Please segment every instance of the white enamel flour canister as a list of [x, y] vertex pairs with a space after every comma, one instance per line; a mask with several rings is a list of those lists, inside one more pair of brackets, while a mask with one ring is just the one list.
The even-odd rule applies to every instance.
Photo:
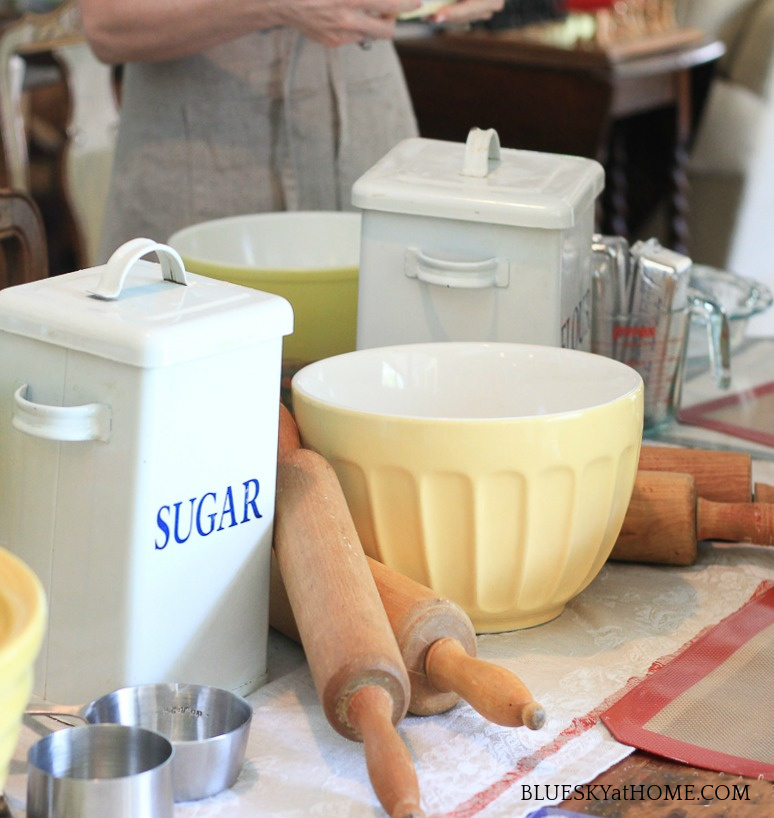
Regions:
[[[42, 580], [50, 602], [47, 635], [36, 669], [35, 693], [58, 704], [81, 704], [122, 686], [158, 682], [208, 684], [247, 694], [266, 680], [269, 572], [274, 510], [282, 338], [292, 331], [292, 308], [281, 297], [187, 273], [174, 249], [138, 238], [120, 247], [106, 265], [0, 290], [0, 543], [25, 560]], [[154, 251], [160, 264], [141, 258]]]
[[473, 129], [465, 144], [418, 138], [402, 141], [353, 184], [352, 204], [362, 210], [357, 339], [358, 348], [432, 341], [507, 341], [590, 350], [591, 260], [595, 202], [605, 183], [602, 165], [586, 158], [500, 148], [496, 131]]

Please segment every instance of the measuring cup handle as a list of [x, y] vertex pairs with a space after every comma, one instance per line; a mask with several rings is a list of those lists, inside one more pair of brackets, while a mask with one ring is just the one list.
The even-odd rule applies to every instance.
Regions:
[[728, 389], [731, 384], [730, 341], [730, 330], [727, 315], [720, 305], [704, 294], [697, 291], [691, 291], [688, 296], [691, 313], [702, 319], [707, 328], [710, 362], [716, 383], [721, 389]]
[[65, 705], [53, 703], [35, 702], [34, 705], [29, 705], [24, 712], [24, 716], [35, 717], [45, 717], [74, 718], [88, 724], [89, 722], [85, 715], [81, 706], [77, 705]]

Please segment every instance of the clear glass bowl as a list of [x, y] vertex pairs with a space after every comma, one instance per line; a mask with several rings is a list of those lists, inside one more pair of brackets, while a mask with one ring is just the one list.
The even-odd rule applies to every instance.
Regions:
[[[694, 264], [691, 273], [690, 286], [705, 293], [722, 307], [729, 321], [730, 345], [732, 351], [739, 345], [745, 336], [747, 323], [750, 318], [767, 310], [772, 305], [772, 292], [767, 286], [759, 282], [732, 272], [700, 264]], [[689, 338], [687, 355], [689, 359], [707, 358], [708, 353], [706, 334], [706, 327], [698, 317], [693, 319]]]

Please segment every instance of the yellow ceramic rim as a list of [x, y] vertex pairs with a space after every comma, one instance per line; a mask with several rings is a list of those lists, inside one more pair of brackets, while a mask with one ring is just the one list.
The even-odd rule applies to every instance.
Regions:
[[40, 648], [44, 632], [47, 610], [45, 592], [39, 579], [24, 562], [4, 548], [0, 548], [0, 674], [19, 672], [34, 661]]
[[248, 268], [243, 265], [235, 265], [224, 263], [215, 264], [191, 255], [181, 254], [186, 270], [192, 273], [221, 280], [238, 282], [244, 285], [248, 280], [257, 284], [264, 282], [290, 285], [299, 284], [306, 286], [311, 283], [320, 283], [332, 281], [350, 281], [359, 279], [359, 267], [355, 265], [341, 265], [329, 267], [324, 266], [317, 268], [291, 267], [285, 269], [255, 268]]

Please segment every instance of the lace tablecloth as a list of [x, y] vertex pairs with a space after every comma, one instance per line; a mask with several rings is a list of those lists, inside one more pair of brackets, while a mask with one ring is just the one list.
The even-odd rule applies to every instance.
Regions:
[[[399, 728], [412, 753], [427, 815], [451, 818], [517, 818], [565, 798], [563, 788], [586, 783], [630, 753], [632, 749], [615, 741], [598, 719], [598, 714], [653, 667], [745, 603], [762, 582], [774, 581], [774, 548], [703, 544], [697, 564], [687, 569], [608, 563], [597, 578], [555, 621], [531, 629], [479, 637], [479, 656], [502, 664], [519, 675], [546, 709], [549, 719], [542, 730], [508, 729], [487, 722], [463, 702], [442, 716], [405, 718]], [[378, 818], [384, 815], [369, 784], [361, 745], [340, 737], [326, 724], [301, 648], [272, 631], [269, 656], [270, 682], [250, 696], [255, 711], [243, 772], [232, 789], [206, 801], [176, 805], [174, 818], [256, 818], [270, 816], [329, 818]], [[26, 752], [38, 735], [25, 723], [6, 789], [10, 804], [19, 818], [24, 815]], [[774, 463], [761, 464], [755, 478], [774, 483]]]

